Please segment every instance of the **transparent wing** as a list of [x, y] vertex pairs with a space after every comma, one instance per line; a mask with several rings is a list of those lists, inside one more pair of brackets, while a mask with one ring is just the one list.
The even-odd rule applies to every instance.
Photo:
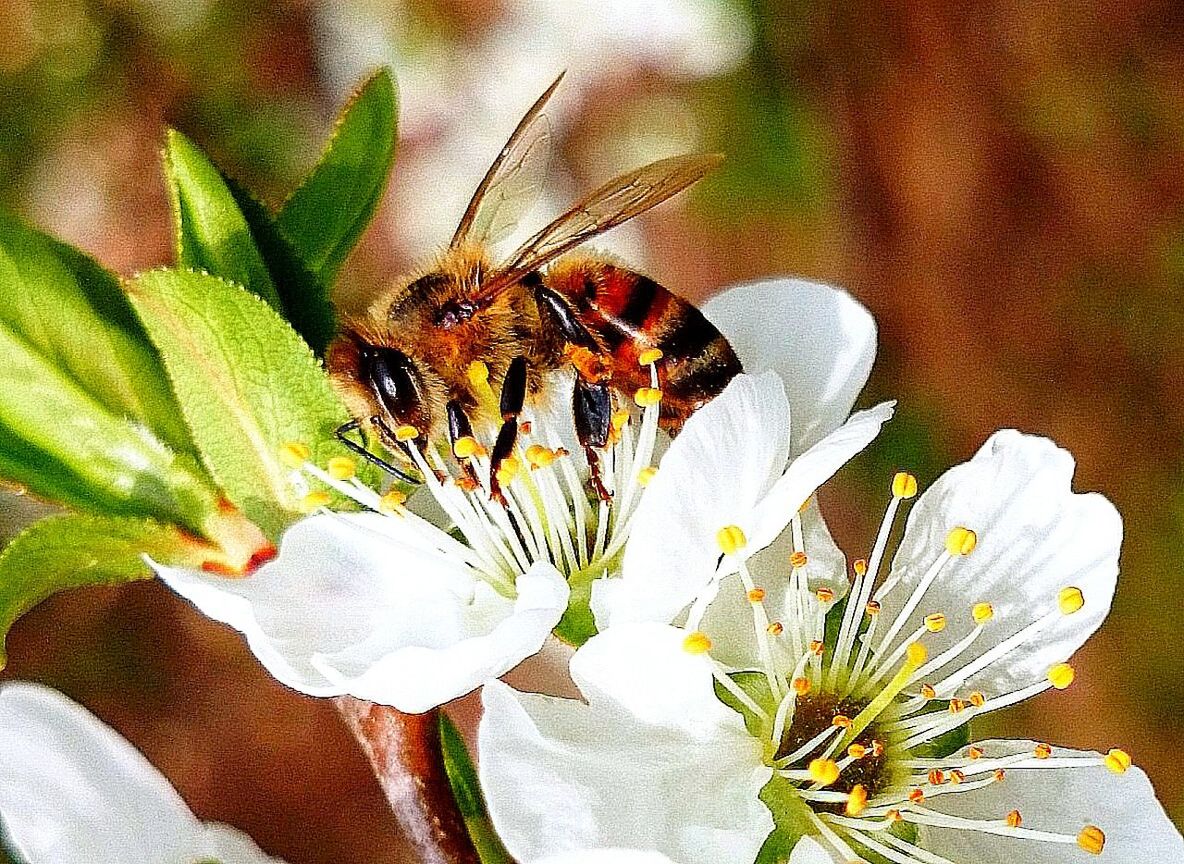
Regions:
[[564, 77], [562, 72], [556, 79], [534, 103], [521, 120], [479, 184], [460, 221], [450, 244], [454, 248], [468, 241], [487, 244], [495, 243], [509, 235], [518, 223], [520, 217], [533, 205], [542, 189], [550, 161], [550, 124], [542, 110]]
[[493, 293], [586, 241], [629, 220], [673, 196], [702, 178], [720, 163], [723, 157], [718, 154], [695, 154], [664, 159], [618, 177], [598, 189], [533, 236], [509, 258], [499, 273], [486, 283], [484, 294]]

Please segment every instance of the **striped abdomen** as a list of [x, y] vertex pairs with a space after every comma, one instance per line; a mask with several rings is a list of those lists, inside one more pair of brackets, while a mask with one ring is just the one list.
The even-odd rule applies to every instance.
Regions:
[[596, 337], [602, 349], [612, 357], [612, 384], [626, 393], [650, 384], [648, 370], [638, 366], [640, 353], [656, 347], [664, 354], [658, 368], [663, 397], [661, 415], [663, 428], [676, 433], [692, 412], [719, 394], [743, 367], [727, 340], [696, 307], [645, 276], [624, 268], [592, 259], [577, 259], [554, 264], [542, 279], [546, 287], [566, 298], [581, 322]]

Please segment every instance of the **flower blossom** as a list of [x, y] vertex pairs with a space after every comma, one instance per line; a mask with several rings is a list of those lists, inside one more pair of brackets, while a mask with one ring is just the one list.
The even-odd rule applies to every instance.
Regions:
[[[806, 578], [812, 547], [802, 533], [793, 538], [794, 554], [773, 563], [748, 556], [748, 527], [709, 519], [740, 511], [757, 527], [765, 516], [745, 504], [685, 500], [676, 530], [698, 532], [670, 545], [686, 580], [710, 597], [682, 628], [665, 622], [670, 605], [645, 579], [670, 587], [668, 575], [626, 571], [621, 582], [634, 581], [633, 602], [654, 602], [655, 611], [610, 626], [575, 652], [569, 667], [584, 701], [520, 693], [497, 681], [486, 688], [479, 736], [481, 777], [495, 826], [512, 854], [526, 861], [571, 848], [621, 847], [652, 849], [684, 864], [751, 864], [756, 858], [824, 864], [874, 860], [916, 864], [1061, 864], [1091, 853], [1109, 861], [1184, 860], [1184, 842], [1161, 809], [1148, 780], [1122, 749], [1087, 753], [1024, 740], [969, 741], [969, 721], [1046, 691], [1066, 689], [1075, 679], [1070, 657], [1107, 616], [1115, 587], [1122, 530], [1118, 514], [1104, 497], [1072, 492], [1073, 458], [1047, 440], [1006, 430], [993, 436], [971, 460], [950, 470], [918, 498], [916, 478], [902, 472], [893, 479], [890, 503], [868, 558], [857, 560], [845, 603], [831, 581]], [[901, 541], [889, 560], [888, 542], [900, 510], [912, 506]], [[731, 436], [732, 453], [765, 453], [761, 441]], [[699, 555], [709, 538], [723, 564]], [[710, 465], [717, 490], [734, 488]]]
[[[776, 280], [736, 286], [705, 305], [704, 312], [732, 343], [747, 371], [766, 373], [751, 382], [747, 376], [691, 418], [670, 446], [657, 472], [659, 380], [649, 357], [653, 386], [635, 394], [637, 405], [617, 407], [611, 443], [600, 458], [612, 501], [602, 501], [588, 492], [588, 467], [574, 440], [569, 399], [553, 395], [526, 404], [516, 454], [501, 467], [506, 506], [490, 501], [489, 457], [500, 414], [482, 363], [470, 370], [470, 379], [489, 404], [472, 437], [450, 454], [448, 443], [434, 442], [416, 457], [426, 483], [409, 501], [398, 491], [383, 494], [360, 483], [348, 458], [312, 465], [299, 444], [286, 448], [312, 513], [285, 531], [276, 558], [242, 579], [154, 564], [158, 576], [207, 615], [242, 631], [254, 653], [280, 682], [317, 697], [347, 694], [412, 712], [426, 711], [500, 676], [539, 650], [552, 630], [575, 643], [594, 632], [588, 603], [608, 609], [610, 600], [592, 598], [594, 584], [662, 551], [653, 534], [664, 517], [655, 502], [677, 501], [685, 473], [679, 466], [696, 459], [717, 411], [733, 419], [760, 408], [752, 403], [770, 393], [785, 414], [787, 398], [802, 419], [792, 434], [783, 419], [778, 442], [766, 447], [765, 473], [746, 491], [782, 502], [804, 496], [874, 436], [889, 409], [861, 413], [844, 423], [870, 369], [876, 331], [868, 313], [845, 292], [805, 281]], [[330, 511], [327, 488], [353, 499], [363, 512]], [[775, 519], [753, 531], [773, 537], [786, 524]], [[672, 616], [696, 594], [694, 589], [671, 608]], [[627, 594], [635, 583], [626, 577], [617, 586]], [[810, 522], [811, 537], [826, 533], [823, 526]]]
[[246, 835], [224, 824], [199, 822], [169, 783], [132, 745], [76, 703], [49, 688], [26, 682], [7, 682], [0, 688], [0, 834], [25, 864], [200, 864], [282, 864], [261, 851]]

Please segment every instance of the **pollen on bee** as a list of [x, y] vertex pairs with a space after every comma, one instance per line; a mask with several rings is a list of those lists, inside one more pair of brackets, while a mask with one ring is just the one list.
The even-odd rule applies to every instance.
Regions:
[[329, 459], [326, 465], [328, 474], [334, 479], [343, 481], [348, 480], [355, 476], [356, 472], [356, 464], [354, 460], [345, 456], [337, 456]]
[[659, 361], [663, 356], [661, 349], [655, 347], [647, 349], [641, 352], [638, 358], [638, 365], [645, 366], [651, 365]]
[[289, 442], [282, 445], [279, 449], [279, 457], [282, 464], [289, 468], [299, 468], [311, 457], [311, 451], [308, 445], [298, 442]]
[[420, 432], [417, 427], [409, 424], [405, 424], [398, 426], [395, 430], [395, 437], [397, 441], [404, 442], [414, 440], [420, 436]]
[[489, 369], [486, 363], [479, 360], [475, 360], [469, 364], [467, 371], [467, 377], [471, 386], [478, 387], [488, 382], [489, 374]]
[[641, 469], [638, 474], [638, 481], [642, 487], [647, 487], [657, 473], [657, 468], [652, 466], [648, 466]]
[[712, 641], [706, 634], [700, 631], [695, 631], [688, 634], [684, 639], [682, 644], [683, 650], [690, 654], [697, 655], [706, 653], [712, 649]]
[[643, 387], [637, 389], [634, 394], [634, 400], [637, 405], [643, 408], [656, 405], [662, 400], [663, 394], [661, 389], [649, 387]]
[[1088, 825], [1080, 831], [1077, 837], [1077, 842], [1080, 848], [1089, 853], [1096, 855], [1100, 855], [1104, 848], [1106, 838], [1104, 832], [1096, 826]]

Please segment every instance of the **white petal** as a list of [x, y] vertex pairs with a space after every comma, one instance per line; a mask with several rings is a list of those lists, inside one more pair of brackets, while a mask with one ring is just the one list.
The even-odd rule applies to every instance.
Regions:
[[612, 847], [658, 851], [681, 864], [750, 864], [773, 826], [770, 814], [757, 796], [772, 772], [761, 764], [761, 744], [747, 734], [738, 715], [723, 707], [714, 696], [709, 659], [682, 651], [684, 631], [655, 624], [620, 625], [592, 639], [574, 656], [572, 672], [589, 703], [520, 693], [496, 681], [486, 687], [479, 735], [481, 780], [494, 824], [510, 852], [522, 862], [569, 850]]
[[524, 862], [524, 864], [677, 864], [660, 853], [653, 851], [644, 851], [629, 849], [615, 848], [611, 849], [602, 849], [580, 850], [561, 853], [531, 862]]
[[855, 413], [844, 424], [795, 458], [757, 506], [749, 524], [745, 525], [750, 547], [754, 550], [765, 547], [784, 530], [792, 517], [820, 486], [852, 458], [862, 451], [879, 433], [882, 427], [893, 415], [895, 402], [885, 402], [873, 408]]
[[810, 837], [802, 837], [792, 849], [788, 864], [835, 864], [835, 859], [815, 840]]
[[845, 291], [817, 283], [796, 279], [778, 279], [737, 285], [712, 298], [703, 307], [704, 314], [729, 339], [747, 372], [756, 373], [774, 369], [784, 381], [793, 419], [792, 453], [800, 453], [840, 426], [851, 409], [870, 372], [876, 349], [876, 326], [869, 312]]
[[977, 532], [977, 545], [968, 557], [952, 559], [938, 576], [901, 632], [910, 633], [927, 613], [943, 612], [950, 623], [943, 632], [925, 638], [931, 658], [964, 636], [972, 625], [969, 611], [975, 602], [991, 602], [995, 615], [969, 654], [932, 677], [937, 678], [950, 674], [1039, 617], [1056, 610], [1059, 591], [1069, 585], [1082, 589], [1086, 605], [1073, 615], [1058, 616], [1052, 625], [1029, 643], [969, 679], [965, 688], [997, 696], [1043, 679], [1050, 666], [1068, 659], [1107, 616], [1115, 587], [1122, 525], [1115, 508], [1100, 494], [1072, 494], [1073, 458], [1046, 439], [1007, 430], [994, 434], [971, 460], [948, 471], [916, 501], [890, 573], [903, 579], [882, 601], [881, 623], [891, 622], [906, 602], [927, 567], [942, 553], [947, 532], [960, 525]]
[[205, 823], [198, 844], [191, 853], [190, 857], [183, 859], [185, 862], [209, 860], [222, 864], [282, 864], [281, 860], [270, 857], [259, 848], [249, 836], [230, 826], [220, 823]]
[[[937, 796], [926, 805], [942, 812], [977, 819], [997, 819], [1014, 808], [1021, 812], [1024, 827], [1074, 835], [1089, 823], [1102, 829], [1106, 837], [1104, 852], [1097, 858], [1086, 856], [1075, 844], [1057, 845], [948, 829], [921, 827], [919, 837], [922, 847], [954, 860], [987, 864], [1010, 864], [1019, 860], [1031, 864], [1078, 864], [1085, 860], [1125, 864], [1184, 861], [1184, 840], [1165, 814], [1145, 773], [1133, 767], [1119, 777], [1102, 766], [1064, 769], [1008, 769], [1005, 781], [970, 792]], [[1034, 741], [989, 741], [980, 743], [988, 757], [1032, 751]], [[1097, 755], [1054, 747], [1053, 757]]]
[[0, 815], [15, 849], [30, 864], [173, 864], [184, 859], [202, 827], [164, 777], [129, 743], [80, 706], [53, 690], [29, 683], [13, 682], [0, 686]]
[[496, 677], [537, 651], [566, 608], [567, 585], [551, 566], [540, 566], [518, 578], [516, 600], [501, 597], [452, 556], [427, 547], [396, 519], [365, 513], [315, 516], [301, 521], [284, 533], [278, 557], [247, 578], [235, 580], [193, 571], [157, 566], [158, 576], [209, 616], [234, 627], [244, 634], [253, 652], [277, 679], [299, 691], [318, 696], [349, 694], [411, 712], [422, 711], [471, 691], [490, 677]]
[[594, 585], [597, 607], [608, 613], [598, 618], [598, 624], [614, 624], [630, 620], [671, 621], [712, 579], [720, 553], [716, 536], [721, 527], [743, 523], [784, 468], [788, 449], [788, 410], [781, 381], [772, 373], [759, 376], [740, 375], [720, 395], [694, 414], [669, 448], [635, 512], [619, 584], [607, 587]]

